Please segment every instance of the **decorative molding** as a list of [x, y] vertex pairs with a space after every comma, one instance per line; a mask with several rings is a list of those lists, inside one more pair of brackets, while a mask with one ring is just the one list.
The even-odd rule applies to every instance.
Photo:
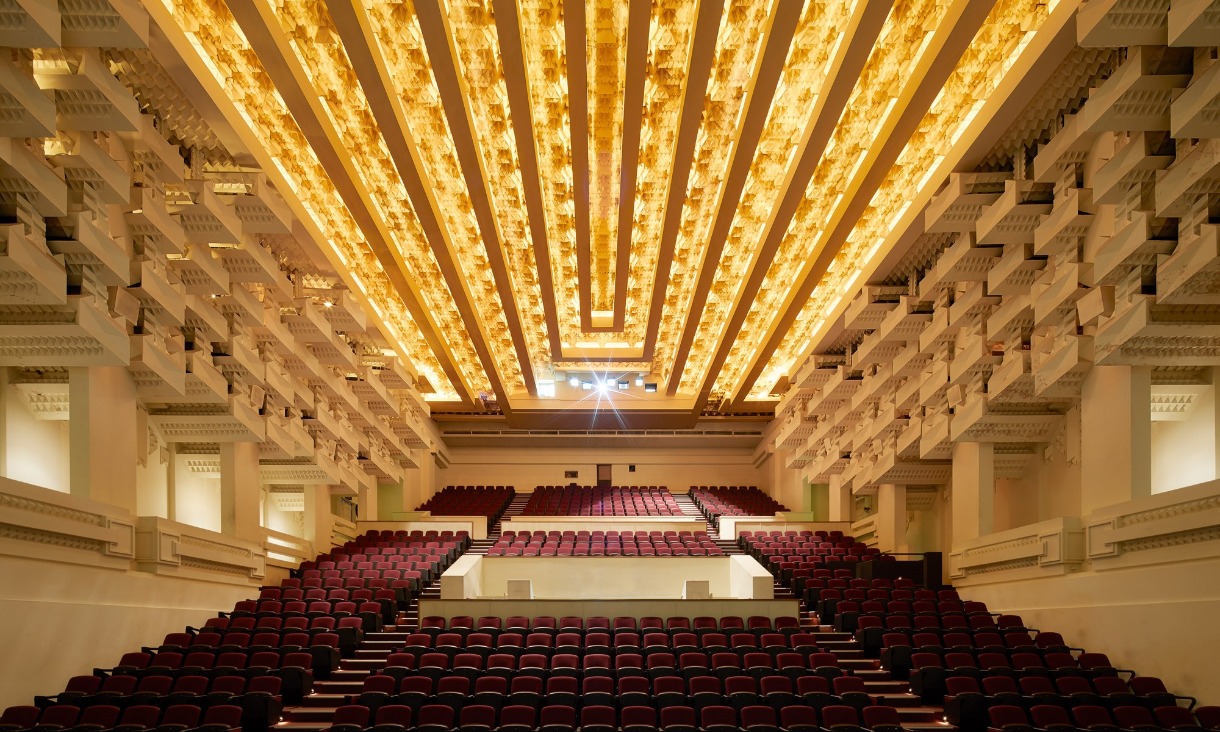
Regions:
[[136, 535], [136, 559], [139, 570], [156, 574], [182, 576], [191, 578], [225, 583], [257, 585], [266, 575], [266, 552], [262, 546], [239, 540], [217, 533], [156, 517], [140, 517], [137, 522]]
[[1084, 531], [1077, 517], [1062, 517], [982, 537], [954, 550], [950, 555], [950, 578], [963, 585], [1000, 582], [1070, 573], [1079, 570], [1084, 561]]
[[114, 507], [51, 490], [0, 478], [0, 554], [59, 561], [127, 570], [134, 555], [135, 523], [130, 515]]
[[1220, 556], [1220, 495], [1220, 480], [1159, 494], [1095, 511], [1087, 517], [1088, 557], [1097, 571], [1117, 567], [1156, 563], [1204, 557]]

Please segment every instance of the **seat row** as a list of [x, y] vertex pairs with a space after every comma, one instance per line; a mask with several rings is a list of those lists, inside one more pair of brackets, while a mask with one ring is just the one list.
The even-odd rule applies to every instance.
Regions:
[[[576, 732], [734, 732], [778, 732], [782, 729], [788, 732], [850, 732], [861, 729], [861, 716], [854, 707], [829, 705], [818, 712], [807, 706], [783, 707], [778, 714], [773, 707], [761, 705], [748, 706], [738, 710], [730, 706], [710, 705], [698, 710], [685, 706], [667, 706], [658, 711], [649, 706], [629, 706], [617, 711], [611, 706], [589, 705], [578, 709], [564, 705], [545, 705], [540, 710], [524, 705], [509, 705], [498, 710], [490, 706], [473, 704], [462, 707], [460, 712], [444, 704], [427, 704], [415, 711], [402, 705], [383, 706], [374, 714], [366, 707], [348, 705], [337, 709], [331, 732], [390, 731], [409, 728], [419, 732]], [[891, 707], [869, 707], [864, 711], [863, 724], [876, 732], [902, 732], [898, 711]]]
[[709, 540], [704, 546], [663, 545], [633, 544], [622, 546], [615, 544], [600, 546], [581, 545], [581, 544], [549, 546], [495, 546], [488, 549], [487, 556], [724, 556], [724, 551]]
[[684, 515], [668, 488], [651, 486], [647, 487], [617, 487], [537, 486], [522, 510], [522, 516], [571, 515], [657, 516]]
[[525, 616], [482, 616], [476, 620], [473, 616], [455, 616], [449, 619], [439, 616], [426, 616], [420, 621], [419, 632], [436, 634], [443, 632], [483, 632], [506, 631], [522, 633], [545, 632], [549, 633], [593, 631], [690, 632], [696, 633], [749, 631], [755, 633], [776, 632], [791, 633], [800, 632], [800, 621], [797, 617], [783, 616], [772, 619], [766, 616], [723, 616], [719, 618], [711, 616], [674, 616], [664, 619], [657, 616], [636, 617], [632, 616], [591, 616], [587, 618], [579, 616], [536, 616], [532, 618]]
[[275, 677], [279, 679], [282, 698], [289, 704], [299, 704], [302, 698], [311, 692], [315, 677], [327, 679], [337, 663], [337, 654], [306, 652], [257, 651], [242, 650], [217, 653], [204, 651], [185, 654], [173, 651], [145, 652], [130, 652], [123, 655], [118, 663], [112, 669], [95, 669], [94, 675], [106, 677], [102, 684], [127, 685], [130, 681], [118, 681], [118, 677], [129, 677], [138, 680], [147, 676], [165, 676], [177, 679], [184, 676], [200, 676], [213, 679], [229, 676], [241, 677], [250, 682], [259, 677]]
[[481, 704], [496, 707], [517, 704], [538, 707], [555, 702], [577, 707], [587, 704], [614, 706], [693, 706], [697, 708], [711, 704], [743, 705], [761, 703], [777, 707], [801, 704], [817, 708], [846, 704], [860, 709], [880, 702], [868, 693], [861, 677], [842, 676], [831, 679], [815, 675], [805, 675], [794, 678], [776, 674], [759, 677], [739, 676], [722, 679], [712, 676], [700, 676], [689, 679], [673, 676], [650, 678], [643, 676], [624, 676], [616, 679], [605, 676], [587, 676], [580, 680], [570, 676], [541, 677], [524, 675], [514, 677], [446, 675], [437, 677], [383, 674], [374, 674], [365, 679], [360, 693], [347, 696], [346, 701], [374, 709], [385, 704], [400, 704], [416, 708], [428, 703], [441, 703], [458, 708], [464, 704]]
[[237, 706], [242, 710], [241, 725], [251, 732], [265, 730], [279, 718], [282, 708], [281, 679], [275, 676], [260, 676], [249, 679], [235, 675], [211, 678], [204, 676], [170, 676], [152, 675], [139, 678], [121, 675], [104, 677], [93, 675], [73, 677], [59, 695], [35, 697], [35, 706], [44, 709], [58, 705], [85, 709], [96, 706], [112, 706], [124, 709], [134, 706], [154, 706], [164, 710], [181, 705], [189, 705], [205, 711], [219, 705]]
[[851, 674], [848, 670], [840, 668], [835, 654], [821, 652], [806, 654], [791, 652], [772, 654], [757, 652], [741, 655], [730, 652], [708, 654], [703, 652], [638, 654], [628, 653], [615, 654], [527, 653], [519, 656], [509, 653], [492, 653], [485, 656], [474, 652], [448, 653], [432, 651], [423, 653], [397, 652], [389, 656], [384, 672], [389, 675], [420, 675], [436, 677], [454, 674], [473, 678], [482, 675], [513, 676], [530, 675], [545, 678], [556, 676], [588, 677], [605, 676], [620, 678], [627, 676], [680, 676], [688, 679], [701, 676], [729, 677], [783, 675], [795, 678], [811, 675], [833, 678]]
[[451, 654], [464, 651], [487, 655], [491, 653], [541, 653], [547, 655], [555, 653], [603, 653], [607, 654], [632, 653], [647, 655], [659, 652], [685, 653], [690, 652], [732, 652], [741, 655], [752, 652], [779, 653], [794, 651], [807, 654], [820, 651], [815, 635], [803, 633], [788, 634], [768, 633], [758, 636], [748, 633], [710, 633], [699, 636], [693, 633], [640, 633], [633, 631], [624, 631], [613, 634], [591, 631], [584, 634], [576, 633], [527, 633], [503, 632], [497, 635], [475, 632], [465, 634], [447, 633], [436, 635], [417, 633], [410, 634], [399, 648], [399, 652], [420, 653], [434, 650]]
[[933, 653], [912, 653], [911, 658], [910, 682], [912, 692], [920, 696], [926, 702], [939, 704], [946, 692], [946, 679], [951, 676], [968, 676], [981, 679], [990, 676], [1006, 676], [1017, 678], [1028, 676], [1080, 676], [1088, 678], [1124, 674], [1134, 677], [1134, 671], [1116, 668], [1104, 653], [1082, 653], [1075, 657], [1067, 653], [1046, 654], [1054, 658], [1049, 661], [1032, 653], [1013, 653], [1017, 660], [1001, 652], [950, 652], [943, 656]]
[[718, 525], [719, 519], [722, 515], [741, 516], [772, 516], [779, 511], [787, 511], [787, 508], [753, 486], [745, 487], [725, 487], [690, 486], [689, 495], [691, 499], [713, 525]]
[[116, 706], [100, 705], [84, 708], [68, 705], [56, 705], [41, 709], [35, 706], [8, 707], [0, 718], [0, 729], [4, 732], [98, 732], [109, 730], [116, 732], [139, 732], [146, 729], [161, 732], [226, 732], [242, 728], [242, 707], [227, 705], [215, 705], [203, 710], [196, 705], [178, 704], [164, 709], [149, 705], [138, 705], [122, 709]]
[[501, 517], [516, 494], [512, 486], [448, 486], [417, 507], [418, 511], [429, 511], [436, 516], [485, 516], [493, 523]]
[[1119, 707], [1138, 706], [1150, 710], [1177, 706], [1179, 701], [1189, 702], [1189, 708], [1194, 708], [1196, 699], [1176, 696], [1168, 691], [1160, 678], [1136, 676], [1128, 682], [1116, 676], [1104, 676], [1093, 679], [1078, 677], [1064, 677], [1053, 680], [1038, 676], [1028, 676], [1020, 679], [1008, 677], [991, 677], [980, 679], [969, 677], [949, 677], [946, 682], [945, 710], [950, 722], [970, 732], [977, 732], [987, 727], [987, 712], [992, 706], [1003, 705], [1017, 706], [1028, 710], [1039, 705], [1052, 705], [1070, 709], [1081, 706], [1098, 706], [1113, 710]]
[[1020, 706], [998, 705], [987, 710], [991, 726], [1004, 732], [1033, 732], [1037, 730], [1053, 730], [1060, 732], [1075, 730], [1098, 732], [1105, 730], [1138, 730], [1142, 732], [1186, 732], [1190, 730], [1220, 730], [1220, 720], [1209, 710], [1206, 722], [1197, 717], [1191, 710], [1175, 706], [1157, 707], [1153, 711], [1141, 706], [1119, 706], [1112, 710], [1098, 706], [1079, 706], [1068, 710], [1058, 705], [1037, 705], [1027, 710]]

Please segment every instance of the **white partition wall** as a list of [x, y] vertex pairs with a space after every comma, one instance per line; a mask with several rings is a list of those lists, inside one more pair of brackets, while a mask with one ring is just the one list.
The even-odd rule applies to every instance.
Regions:
[[441, 581], [441, 597], [446, 600], [502, 598], [508, 594], [508, 583], [513, 580], [530, 580], [535, 599], [681, 599], [687, 581], [708, 581], [712, 598], [733, 599], [773, 599], [773, 577], [752, 557], [741, 555], [714, 557], [652, 557], [642, 560], [638, 557], [487, 557], [467, 555], [458, 559], [443, 575]]

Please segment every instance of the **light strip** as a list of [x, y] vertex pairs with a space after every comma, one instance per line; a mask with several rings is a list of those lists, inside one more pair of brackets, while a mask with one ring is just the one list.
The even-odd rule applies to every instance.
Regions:
[[920, 193], [919, 181], [938, 181], [948, 171], [939, 169], [936, 175], [928, 176], [929, 169], [945, 167], [944, 148], [946, 141], [959, 139], [983, 103], [988, 101], [1051, 14], [1046, 5], [1036, 0], [1002, 0], [991, 12], [952, 73], [938, 102], [925, 116], [856, 225], [847, 247], [836, 258], [842, 265], [823, 277], [753, 387], [748, 398], [764, 399], [814, 341], [827, 322], [822, 316], [831, 314], [830, 301], [850, 295], [847, 279], [853, 270], [869, 271], [869, 266], [886, 247], [876, 247], [878, 239], [888, 241], [899, 232], [894, 214]]
[[[541, 292], [536, 267], [547, 264], [536, 262], [532, 229], [526, 219], [525, 193], [516, 136], [519, 132], [513, 124], [497, 28], [493, 18], [482, 5], [470, 3], [446, 3], [445, 10], [452, 33], [458, 71], [463, 81], [475, 140], [499, 233], [499, 238], [527, 348], [536, 374], [545, 373], [552, 359], [548, 329], [542, 298], [551, 294]], [[532, 135], [534, 130], [526, 129], [521, 134]]]
[[668, 380], [702, 267], [695, 265], [705, 260], [713, 223], [722, 198], [733, 154], [748, 103], [750, 88], [761, 58], [770, 18], [774, 11], [775, 0], [765, 3], [734, 0], [722, 13], [713, 63], [705, 96], [704, 113], [697, 137], [687, 188], [686, 202], [675, 242], [673, 259], [659, 325], [652, 370], [660, 382]]
[[[829, 7], [818, 4], [808, 4], [800, 20], [739, 205], [724, 248], [708, 298], [678, 390], [690, 393], [702, 384], [751, 271], [775, 207], [781, 200], [793, 163], [794, 140], [800, 140], [821, 111], [820, 96], [844, 39], [839, 29], [849, 26], [856, 2], [838, 2]], [[768, 277], [758, 291], [752, 309], [775, 315], [793, 284], [792, 265], [818, 243], [785, 237], [777, 250], [769, 273], [782, 273], [787, 279]], [[865, 67], [865, 74], [886, 60], [888, 49], [879, 41]], [[825, 200], [827, 191], [841, 190], [847, 182], [840, 177], [833, 186], [820, 187], [821, 200]], [[852, 143], [855, 135], [835, 134], [836, 147]], [[869, 126], [857, 135], [871, 140], [875, 128]], [[729, 371], [736, 363], [731, 356], [721, 371]], [[812, 206], [807, 197], [796, 216]], [[847, 109], [862, 101], [854, 99], [848, 102]], [[895, 22], [895, 13], [891, 13], [887, 23]]]
[[623, 106], [626, 68], [626, 45], [629, 3], [619, 0], [593, 0], [586, 14], [586, 46], [588, 123], [589, 133], [589, 230], [591, 311], [613, 311], [614, 304], [621, 177], [624, 112]]
[[[831, 137], [835, 154], [822, 156], [806, 188], [805, 197], [797, 211], [741, 327], [711, 391], [713, 397], [725, 398], [740, 381], [752, 363], [746, 351], [766, 340], [770, 324], [782, 314], [794, 288], [800, 285], [800, 273], [826, 244], [826, 238], [842, 214], [841, 199], [834, 199], [837, 205], [830, 206], [826, 191], [855, 189], [865, 161], [870, 160], [881, 143], [877, 131], [891, 128], [898, 99], [906, 88], [918, 81], [916, 71], [935, 31], [947, 33], [952, 29], [941, 27], [952, 1], [948, 0], [919, 0], [898, 4], [890, 12]], [[700, 370], [698, 384], [705, 378], [705, 370]]]
[[161, 0], [218, 84], [222, 87], [251, 132], [270, 155], [274, 164], [336, 255], [345, 265], [341, 274], [367, 297], [378, 317], [382, 319], [399, 349], [432, 386], [437, 400], [456, 401], [460, 399], [456, 385], [451, 382], [358, 226], [283, 100], [250, 47], [226, 5], [205, 0]]
[[[467, 287], [492, 360], [506, 391], [524, 391], [524, 381], [501, 298], [491, 273], [487, 250], [477, 222], [433, 72], [412, 4], [374, 4], [367, 8], [369, 21], [393, 84], [392, 92], [397, 95], [420, 161], [424, 177], [437, 199], [437, 210], [461, 275]], [[386, 220], [392, 230], [401, 232], [403, 225], [420, 231], [404, 238], [414, 246], [411, 252], [404, 251], [404, 259], [417, 262], [424, 292], [443, 305], [442, 294], [449, 294], [437, 260], [407, 202], [403, 199], [400, 215]], [[384, 166], [388, 175], [398, 175], [389, 155], [381, 160], [362, 158], [359, 165]], [[340, 44], [317, 44], [334, 50], [335, 62], [348, 61]], [[476, 358], [466, 365], [468, 371], [482, 370]], [[366, 133], [381, 138], [375, 123]], [[319, 5], [305, 0], [293, 0], [288, 4]], [[359, 112], [373, 118], [367, 108]], [[394, 200], [385, 201], [392, 211]]]

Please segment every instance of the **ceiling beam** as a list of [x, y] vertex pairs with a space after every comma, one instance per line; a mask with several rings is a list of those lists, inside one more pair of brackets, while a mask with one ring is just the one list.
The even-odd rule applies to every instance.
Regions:
[[535, 129], [530, 103], [516, 0], [493, 0], [493, 11], [500, 47], [510, 110], [514, 129], [527, 213], [534, 253], [539, 286], [547, 327], [552, 361], [563, 353], [555, 302], [557, 297], [552, 276], [550, 252], [535, 143]]
[[523, 332], [521, 316], [518, 310], [491, 201], [487, 179], [477, 147], [466, 96], [458, 73], [455, 52], [451, 44], [452, 35], [438, 4], [423, 2], [415, 5], [422, 34], [432, 66], [461, 167], [492, 272], [527, 391], [531, 397], [537, 394], [532, 358]]
[[632, 238], [634, 231], [634, 210], [641, 131], [644, 114], [643, 99], [647, 74], [651, 12], [651, 0], [631, 0], [629, 6], [623, 110], [622, 158], [620, 179], [621, 183], [618, 210], [617, 245], [614, 293], [613, 324], [608, 330], [620, 332], [625, 329]]
[[421, 294], [405, 275], [403, 265], [389, 242], [392, 236], [376, 212], [369, 193], [360, 181], [355, 165], [321, 107], [320, 101], [279, 29], [267, 6], [255, 0], [233, 0], [228, 6], [283, 100], [364, 235], [369, 246], [376, 255], [464, 404], [473, 404], [475, 399], [439, 334], [440, 330]]
[[502, 410], [509, 410], [508, 398], [482, 330], [482, 319], [474, 309], [470, 295], [443, 225], [438, 204], [427, 181], [399, 100], [388, 92], [394, 86], [385, 62], [377, 48], [367, 15], [350, 3], [334, 3], [329, 9], [347, 55], [359, 79], [369, 106], [415, 210], [425, 237], [437, 262], [484, 371]]
[[578, 298], [582, 331], [592, 331], [592, 318], [590, 310], [591, 294], [590, 209], [589, 205], [590, 185], [586, 18], [585, 0], [564, 0], [563, 12], [570, 134], [575, 236], [578, 279]]
[[[778, 319], [772, 319], [766, 343], [757, 353], [741, 385], [730, 397], [729, 401], [736, 403], [751, 390], [769, 360], [781, 343], [827, 268], [866, 209], [873, 195], [916, 130], [991, 9], [990, 3], [964, 2], [961, 13], [953, 22], [945, 21], [941, 26], [949, 29], [945, 39], [902, 111], [892, 131], [880, 140], [881, 146], [834, 228], [826, 238], [827, 244], [807, 266], [807, 272], [798, 279], [799, 284], [790, 295], [789, 303]], [[701, 391], [699, 403], [705, 405], [714, 379], [710, 374]]]
[[704, 0], [699, 3], [678, 131], [676, 139], [664, 221], [653, 285], [644, 347], [643, 360], [653, 359], [678, 233], [682, 218], [695, 147], [701, 123], [707, 87], [714, 58], [723, 4], [710, 0]]
[[686, 363], [716, 271], [755, 153], [803, 6], [802, 2], [778, 2], [776, 6], [759, 64], [751, 87], [749, 106], [740, 132], [709, 241], [701, 272], [690, 306], [667, 386], [667, 395], [674, 396], [677, 392]]

